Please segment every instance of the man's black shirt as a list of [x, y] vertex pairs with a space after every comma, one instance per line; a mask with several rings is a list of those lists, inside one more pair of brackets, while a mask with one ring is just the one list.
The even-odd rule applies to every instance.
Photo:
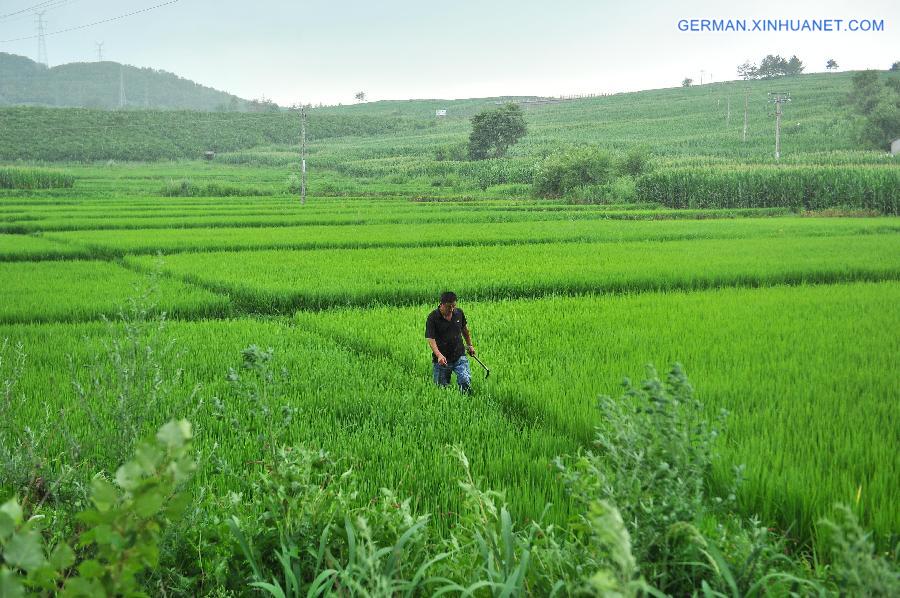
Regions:
[[[463, 330], [466, 326], [466, 317], [461, 309], [455, 308], [449, 321], [445, 319], [438, 309], [433, 310], [426, 318], [425, 337], [434, 339], [441, 354], [445, 356], [449, 365], [464, 355], [464, 348], [461, 336]], [[432, 361], [437, 363], [437, 357], [432, 353]]]

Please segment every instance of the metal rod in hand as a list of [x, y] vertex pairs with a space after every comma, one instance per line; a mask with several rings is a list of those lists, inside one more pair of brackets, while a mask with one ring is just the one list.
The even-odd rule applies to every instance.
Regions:
[[471, 355], [472, 358], [477, 362], [485, 369], [486, 373], [486, 378], [489, 377], [490, 373], [490, 369], [475, 355]]

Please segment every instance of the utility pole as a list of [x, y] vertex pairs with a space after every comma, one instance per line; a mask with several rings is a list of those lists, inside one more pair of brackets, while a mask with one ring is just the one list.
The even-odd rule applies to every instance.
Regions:
[[783, 112], [782, 108], [783, 104], [791, 101], [789, 93], [785, 92], [769, 92], [769, 101], [775, 104], [776, 131], [775, 136], [775, 156], [776, 160], [780, 160], [780, 131], [781, 119]]
[[97, 50], [98, 62], [102, 62], [103, 60], [103, 48], [104, 42], [95, 42], [96, 47], [97, 45]]
[[37, 62], [46, 66], [49, 67], [49, 64], [47, 54], [44, 17], [45, 11], [37, 12], [38, 48], [38, 58]]
[[700, 84], [703, 85], [703, 80], [705, 72], [704, 68], [703, 70], [702, 68], [700, 72], [701, 74]]
[[307, 177], [306, 154], [307, 150], [306, 145], [306, 134], [307, 114], [305, 105], [301, 105], [300, 108], [301, 132], [301, 205], [305, 204], [306, 195]]
[[730, 97], [729, 95], [726, 99], [726, 125], [730, 124]]
[[743, 136], [742, 140], [744, 143], [746, 142], [748, 126], [748, 113], [749, 93], [749, 89], [746, 89], [745, 92], [744, 112], [743, 131]]

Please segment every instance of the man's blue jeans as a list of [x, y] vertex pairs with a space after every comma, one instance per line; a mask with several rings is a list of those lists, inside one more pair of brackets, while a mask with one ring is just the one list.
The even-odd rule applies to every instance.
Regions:
[[435, 362], [433, 365], [433, 376], [435, 384], [444, 387], [450, 384], [451, 373], [455, 373], [457, 378], [457, 383], [461, 392], [466, 393], [470, 391], [471, 376], [467, 357], [464, 355], [454, 362], [448, 362], [447, 366], [442, 366]]

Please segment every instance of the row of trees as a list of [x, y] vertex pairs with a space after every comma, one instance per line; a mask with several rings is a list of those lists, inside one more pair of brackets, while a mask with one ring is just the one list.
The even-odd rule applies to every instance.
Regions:
[[[788, 59], [778, 55], [773, 55], [769, 54], [760, 61], [759, 65], [746, 61], [737, 67], [737, 74], [745, 80], [756, 79], [770, 79], [783, 76], [796, 75], [801, 74], [805, 68], [803, 63], [795, 54]], [[831, 63], [833, 63], [833, 68], [837, 68], [837, 63], [832, 59], [826, 67], [831, 70]]]

